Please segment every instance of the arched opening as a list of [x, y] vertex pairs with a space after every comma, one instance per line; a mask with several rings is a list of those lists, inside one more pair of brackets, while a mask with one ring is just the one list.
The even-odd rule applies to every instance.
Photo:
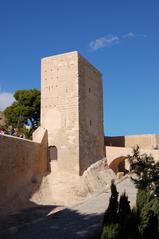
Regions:
[[125, 161], [127, 160], [127, 157], [122, 156], [122, 157], [117, 158], [112, 161], [109, 165], [109, 166], [117, 175], [118, 171], [119, 173], [122, 172], [123, 172], [125, 176], [126, 172], [127, 174], [128, 172], [127, 166]]
[[49, 151], [49, 161], [57, 160], [58, 159], [58, 155], [57, 148], [56, 146], [49, 146], [48, 153]]

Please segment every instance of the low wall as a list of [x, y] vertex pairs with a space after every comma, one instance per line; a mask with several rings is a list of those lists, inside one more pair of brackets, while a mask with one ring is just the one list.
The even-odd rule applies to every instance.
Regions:
[[[114, 147], [107, 146], [106, 149], [106, 157], [108, 165], [116, 174], [117, 172], [117, 171], [119, 163], [120, 163], [128, 158], [128, 155], [132, 155], [133, 153], [133, 152], [132, 148]], [[145, 154], [152, 155], [154, 159], [156, 162], [159, 161], [159, 150], [141, 149], [139, 149], [139, 150], [141, 154]]]
[[135, 135], [125, 136], [121, 136], [105, 137], [105, 146], [123, 147], [133, 147], [137, 145], [141, 148], [146, 149], [154, 149], [158, 148], [159, 150], [159, 135], [153, 134], [148, 134], [144, 135]]
[[[38, 185], [39, 185], [42, 177], [47, 171], [48, 167], [47, 150], [47, 133], [46, 131], [40, 144], [32, 141], [26, 140], [20, 138], [4, 135], [0, 135], [0, 214], [6, 212], [10, 206], [17, 208], [21, 208], [20, 201], [27, 201], [31, 195], [26, 194], [32, 194], [34, 190], [36, 190]], [[24, 191], [24, 197], [22, 196]], [[14, 202], [17, 200], [17, 203]], [[21, 204], [25, 204], [24, 202]]]

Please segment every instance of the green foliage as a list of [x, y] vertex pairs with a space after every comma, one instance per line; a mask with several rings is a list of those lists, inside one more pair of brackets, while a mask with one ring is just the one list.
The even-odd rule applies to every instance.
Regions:
[[[104, 227], [103, 231], [102, 238], [114, 238], [121, 239], [119, 238], [125, 239], [123, 238], [129, 239], [127, 238], [138, 239], [139, 237], [139, 232], [138, 227], [136, 223], [137, 216], [135, 213], [133, 214], [130, 207], [128, 198], [125, 193], [120, 196], [119, 204], [118, 201], [118, 193], [115, 185], [113, 180], [111, 187], [111, 198], [110, 196], [109, 204], [104, 216], [104, 222], [103, 220]], [[135, 231], [135, 235], [134, 237], [134, 233]]]
[[32, 134], [34, 130], [34, 128], [27, 129], [26, 127], [22, 127], [20, 130], [21, 133], [24, 134], [26, 139], [32, 139]]
[[141, 155], [140, 156], [139, 147], [135, 147], [133, 156], [129, 156], [131, 167], [131, 171], [138, 176], [132, 179], [137, 187], [138, 189], [137, 197], [136, 202], [136, 207], [131, 210], [128, 198], [125, 193], [121, 196], [118, 204], [118, 193], [115, 185], [112, 181], [111, 188], [111, 195], [108, 208], [105, 213], [104, 218], [104, 226], [102, 235], [102, 239], [109, 239], [107, 238], [116, 239], [159, 239], [159, 163], [155, 163], [153, 157], [145, 154]]
[[[159, 219], [159, 198], [154, 196], [150, 195], [150, 193], [143, 189], [138, 191], [137, 200], [137, 206], [131, 210], [130, 203], [126, 194], [125, 193], [120, 196], [119, 203], [117, 202], [118, 194], [114, 182], [113, 182], [111, 186], [111, 196], [109, 201], [109, 205], [104, 217], [104, 225], [102, 235], [102, 239], [108, 238], [125, 239], [149, 239], [147, 238], [155, 239], [159, 238], [159, 223], [158, 225]], [[118, 206], [113, 208], [113, 205]], [[111, 199], [115, 199], [114, 201]]]
[[103, 230], [101, 239], [118, 239], [119, 237], [120, 225], [118, 224], [112, 224], [105, 226], [103, 229]]
[[151, 210], [149, 206], [147, 205], [142, 209], [140, 217], [140, 221], [141, 219], [139, 227], [142, 238], [146, 239], [153, 238], [151, 239], [155, 239], [159, 238], [158, 227], [158, 220], [157, 215], [153, 212], [155, 211]]
[[37, 128], [38, 125], [40, 120], [40, 91], [36, 89], [31, 89], [33, 90], [17, 90], [14, 95], [14, 96], [16, 100], [13, 104], [5, 109], [4, 113], [7, 121], [7, 125], [11, 125], [16, 128], [21, 129], [23, 128], [24, 124], [27, 120], [30, 120], [33, 129]]
[[109, 224], [115, 223], [117, 222], [117, 218], [118, 202], [118, 193], [115, 185], [113, 180], [112, 179], [111, 186], [111, 196], [109, 200], [109, 205], [105, 213], [104, 219], [103, 223], [108, 225]]
[[157, 225], [154, 229], [156, 232], [158, 227], [158, 233], [159, 231], [159, 199], [158, 197], [152, 198], [148, 201], [146, 202], [145, 200], [145, 203], [141, 209], [140, 207], [140, 221], [141, 219], [140, 230], [143, 235], [145, 232], [145, 230], [147, 234], [149, 232], [147, 232], [149, 228], [152, 228], [151, 222], [153, 221], [157, 223], [153, 225]]
[[147, 191], [143, 189], [138, 189], [138, 191], [136, 199], [136, 205], [139, 210], [141, 210], [145, 205], [146, 204], [150, 201], [151, 197], [150, 192]]
[[151, 210], [153, 210], [156, 215], [158, 215], [159, 218], [159, 198], [157, 197], [153, 198], [148, 204], [150, 206]]
[[139, 149], [138, 145], [133, 151], [133, 156], [129, 156], [129, 157], [131, 172], [135, 173], [137, 176], [137, 178], [132, 178], [135, 184], [138, 189], [142, 189], [148, 191], [154, 195], [155, 196], [159, 197], [159, 162], [156, 163], [151, 155], [147, 155], [147, 154], [140, 155]]
[[134, 148], [133, 156], [129, 156], [129, 158], [131, 166], [131, 171], [137, 175], [137, 178], [132, 178], [138, 190], [136, 202], [139, 217], [139, 221], [138, 223], [141, 236], [141, 238], [146, 239], [148, 238], [155, 239], [159, 238], [159, 164], [158, 162], [156, 163], [151, 155], [147, 155], [147, 154], [140, 155], [139, 149], [138, 145], [136, 148]]
[[131, 238], [134, 239], [139, 239], [141, 238], [139, 230], [140, 218], [140, 216], [139, 211], [137, 207], [133, 207], [131, 210], [131, 219], [130, 223], [131, 227], [130, 228], [131, 234]]
[[129, 238], [129, 236], [131, 232], [131, 211], [129, 203], [128, 198], [125, 193], [120, 196], [118, 212], [118, 219], [121, 227], [120, 234], [120, 238]]
[[123, 219], [125, 215], [127, 215], [131, 214], [131, 209], [129, 204], [130, 204], [129, 200], [128, 199], [128, 195], [127, 197], [125, 193], [123, 193], [120, 197], [119, 203], [119, 207], [118, 211], [119, 217], [121, 220]]

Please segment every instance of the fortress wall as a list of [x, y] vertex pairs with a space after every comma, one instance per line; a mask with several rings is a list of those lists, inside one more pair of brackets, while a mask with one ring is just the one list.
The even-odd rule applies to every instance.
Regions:
[[123, 147], [131, 147], [131, 148], [137, 145], [141, 148], [146, 149], [152, 149], [156, 148], [157, 144], [159, 145], [159, 136], [154, 134], [149, 134], [145, 135], [137, 135], [123, 136], [105, 137], [105, 144], [106, 146]]
[[156, 135], [157, 147], [159, 150], [159, 135]]
[[139, 135], [129, 136], [125, 136], [125, 147], [135, 147], [133, 146], [137, 145], [141, 148], [146, 149], [153, 149], [156, 145], [156, 135], [150, 134], [146, 135]]
[[116, 136], [108, 137], [110, 136], [105, 136], [104, 138], [104, 142], [105, 146], [109, 146], [120, 147], [125, 147], [125, 136]]
[[[118, 166], [120, 162], [125, 161], [128, 157], [128, 155], [132, 155], [133, 153], [133, 152], [132, 148], [126, 147], [116, 147], [106, 146], [106, 157], [108, 165], [114, 172], [117, 172]], [[152, 156], [156, 162], [159, 161], [159, 150], [153, 150], [145, 148], [146, 149], [141, 148], [143, 149], [139, 149], [141, 155], [143, 154], [152, 155]]]
[[57, 162], [60, 169], [65, 170], [79, 174], [79, 119], [78, 96], [78, 52], [72, 52], [44, 58], [43, 58], [41, 62], [41, 127], [42, 127], [48, 130], [48, 142], [49, 146], [55, 146], [57, 149]]
[[[0, 211], [6, 207], [7, 209], [11, 205], [15, 198], [16, 197], [20, 197], [23, 191], [25, 195], [25, 200], [27, 200], [26, 189], [29, 185], [35, 185], [43, 174], [47, 172], [48, 167], [47, 156], [47, 135], [45, 134], [41, 143], [37, 143], [27, 140], [22, 139], [15, 137], [4, 135], [0, 135]], [[17, 207], [21, 207], [18, 204]]]
[[97, 70], [89, 63], [79, 54], [79, 112], [79, 129], [80, 127], [79, 143], [80, 151], [79, 149], [80, 157], [80, 175], [92, 164], [100, 160], [104, 157], [104, 148], [103, 113], [103, 101], [102, 82], [101, 75], [99, 71]]

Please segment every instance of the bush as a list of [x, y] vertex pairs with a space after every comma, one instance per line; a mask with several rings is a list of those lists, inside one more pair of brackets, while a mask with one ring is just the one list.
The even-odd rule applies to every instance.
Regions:
[[130, 168], [131, 172], [135, 173], [137, 177], [138, 178], [132, 178], [135, 184], [138, 189], [142, 189], [147, 191], [154, 195], [154, 196], [159, 197], [159, 162], [155, 162], [152, 156], [150, 155], [144, 154], [140, 155], [139, 149], [138, 145], [137, 147], [133, 149], [133, 156], [129, 156]]
[[118, 193], [115, 186], [114, 182], [112, 182], [111, 187], [111, 196], [109, 201], [109, 205], [105, 213], [104, 218], [104, 223], [103, 221], [104, 226], [102, 235], [102, 239], [108, 239], [106, 238], [117, 239], [127, 239], [131, 238], [134, 239], [138, 239], [139, 237], [139, 232], [138, 227], [136, 221], [136, 217], [135, 213], [133, 214], [130, 207], [128, 198], [125, 193], [120, 196], [119, 204], [118, 201]]
[[141, 221], [139, 227], [141, 235], [143, 239], [149, 239], [149, 238], [153, 239], [157, 239], [159, 238], [158, 227], [158, 220], [157, 215], [155, 215], [154, 211], [151, 210], [151, 208], [149, 208], [148, 203], [143, 209], [140, 216], [141, 216]]
[[158, 231], [159, 233], [159, 198], [154, 198], [149, 201], [150, 202], [145, 203], [145, 204], [141, 210], [140, 217], [141, 215], [141, 230], [145, 228], [146, 227], [150, 224], [149, 219], [151, 222], [153, 218], [154, 218], [156, 222], [158, 225], [157, 224]]
[[117, 239], [119, 238], [120, 226], [119, 224], [110, 224], [106, 226], [104, 226], [102, 235], [101, 239]]
[[115, 185], [113, 180], [112, 179], [111, 186], [111, 196], [109, 200], [109, 205], [105, 213], [104, 218], [103, 224], [105, 225], [112, 224], [117, 222], [117, 218], [118, 202], [118, 193]]
[[139, 211], [140, 210], [146, 205], [144, 204], [147, 204], [150, 200], [151, 196], [149, 192], [145, 190], [141, 189], [138, 189], [136, 200], [136, 205]]
[[132, 172], [138, 176], [132, 179], [138, 189], [136, 201], [136, 207], [131, 210], [128, 198], [125, 193], [121, 196], [118, 204], [118, 193], [114, 182], [112, 182], [111, 187], [111, 196], [109, 200], [109, 205], [105, 213], [104, 218], [104, 226], [102, 235], [102, 239], [158, 239], [159, 237], [159, 163], [155, 163], [153, 157], [145, 154], [140, 155], [139, 151], [139, 147], [134, 149], [134, 156], [129, 156]]

